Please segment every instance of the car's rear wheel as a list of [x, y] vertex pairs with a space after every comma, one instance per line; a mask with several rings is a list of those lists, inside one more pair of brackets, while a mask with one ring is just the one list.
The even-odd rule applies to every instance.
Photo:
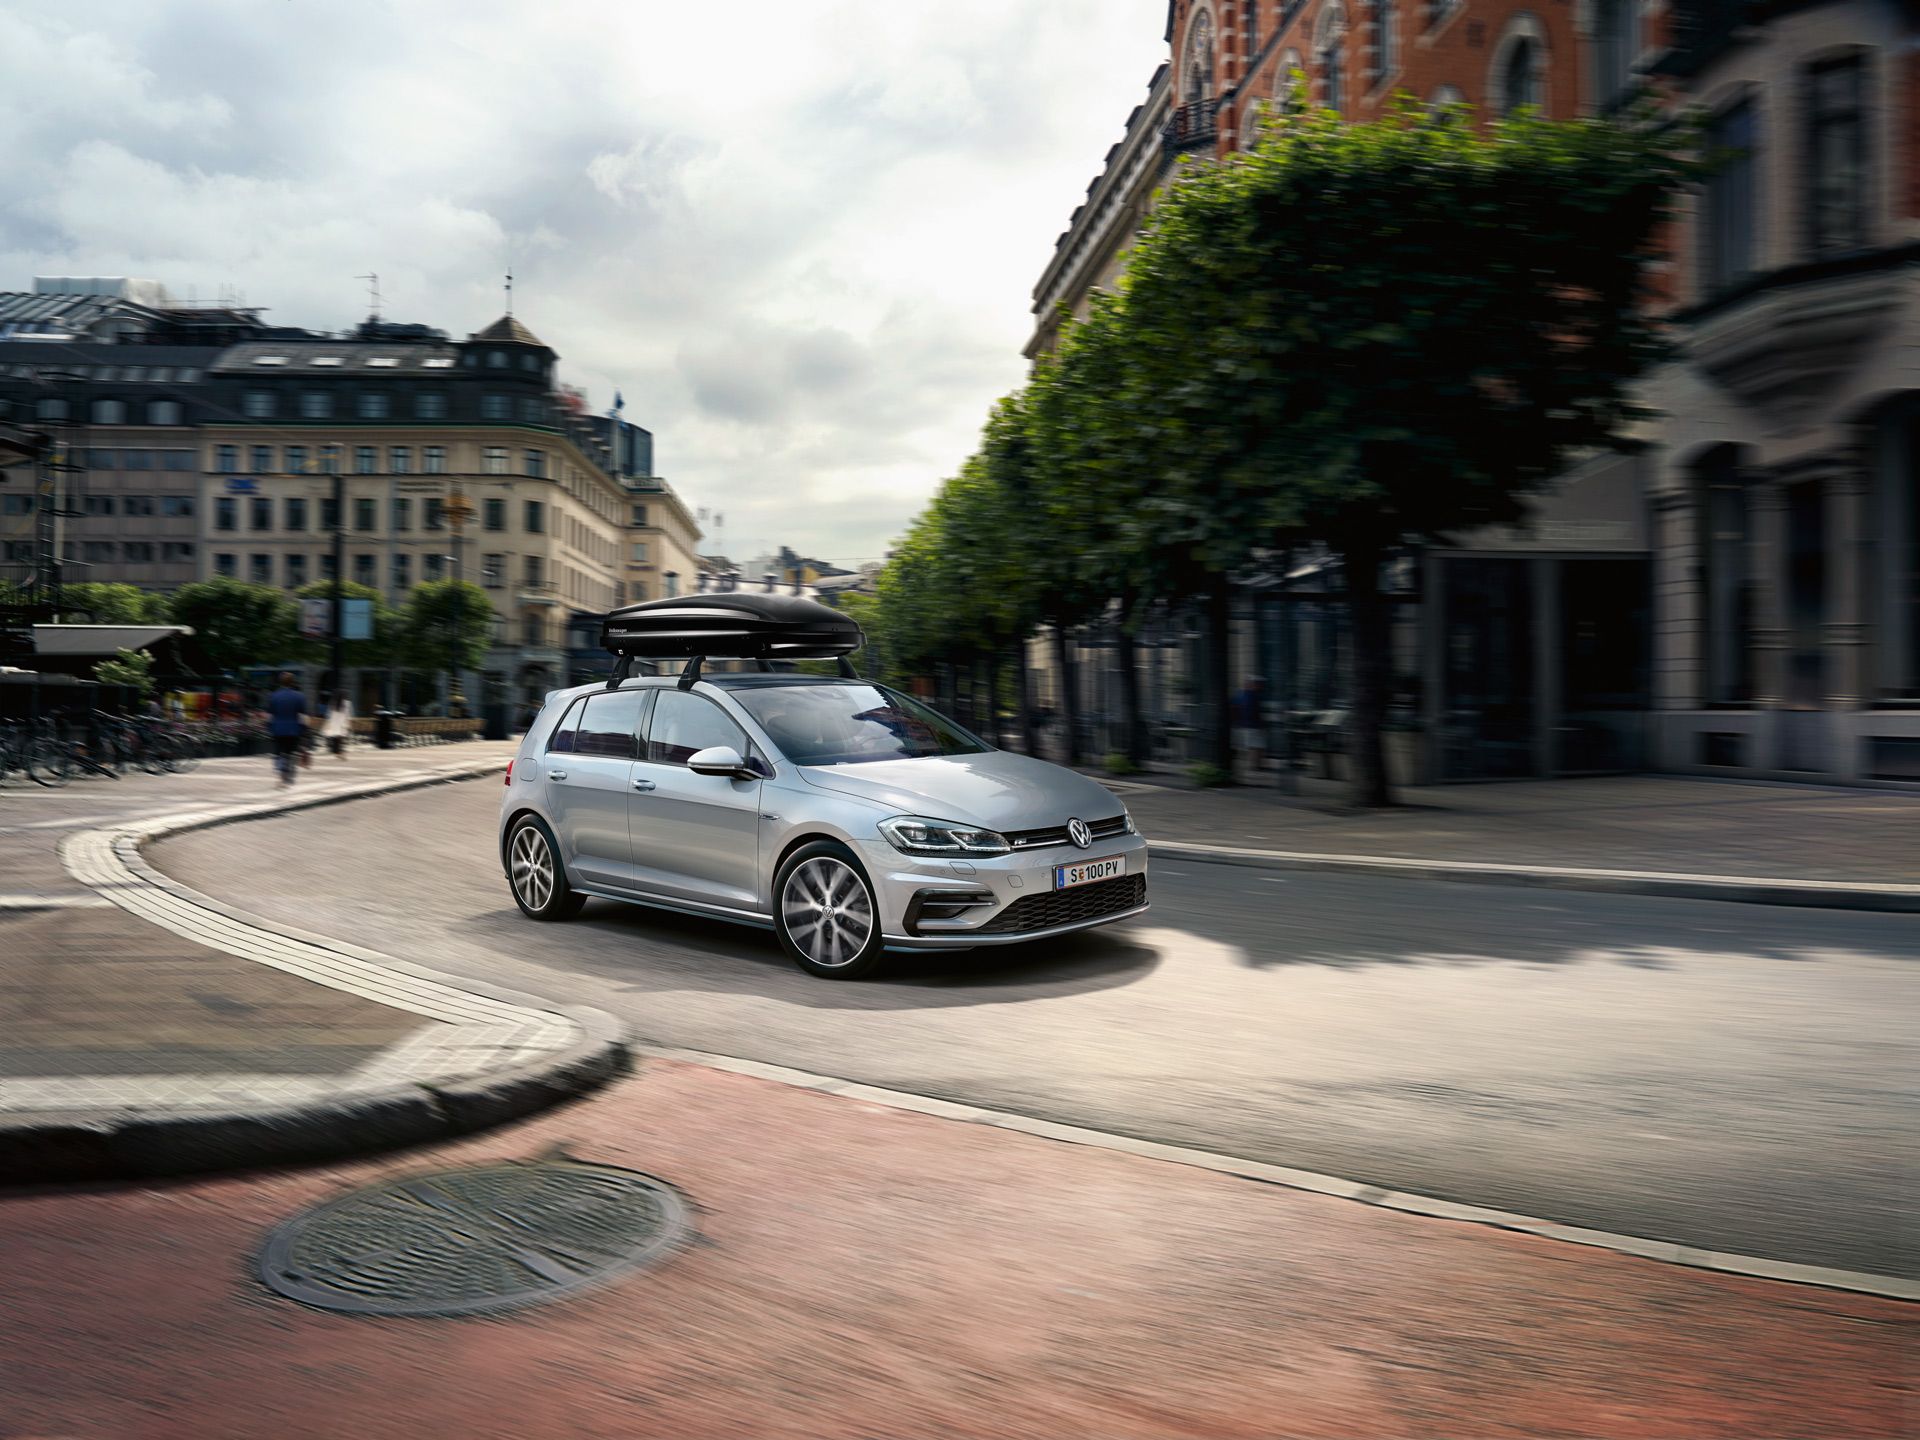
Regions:
[[569, 919], [578, 914], [587, 898], [570, 887], [550, 829], [536, 817], [524, 816], [515, 824], [507, 843], [508, 879], [517, 904], [529, 917], [544, 921]]
[[884, 945], [873, 888], [852, 852], [837, 842], [821, 840], [802, 846], [785, 861], [776, 877], [774, 903], [775, 928], [784, 949], [805, 971], [823, 978], [849, 980], [870, 975], [880, 964]]

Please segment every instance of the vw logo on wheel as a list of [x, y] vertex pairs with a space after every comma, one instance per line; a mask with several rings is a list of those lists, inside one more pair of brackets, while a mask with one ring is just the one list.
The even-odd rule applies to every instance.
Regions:
[[1075, 817], [1070, 819], [1067, 825], [1068, 837], [1075, 846], [1083, 850], [1089, 848], [1092, 843], [1091, 831], [1084, 820]]

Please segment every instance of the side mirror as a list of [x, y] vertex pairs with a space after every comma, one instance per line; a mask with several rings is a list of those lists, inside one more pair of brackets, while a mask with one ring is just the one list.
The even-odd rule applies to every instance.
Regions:
[[698, 774], [720, 776], [728, 778], [755, 778], [755, 774], [734, 747], [724, 745], [706, 748], [693, 754], [687, 762], [689, 769]]

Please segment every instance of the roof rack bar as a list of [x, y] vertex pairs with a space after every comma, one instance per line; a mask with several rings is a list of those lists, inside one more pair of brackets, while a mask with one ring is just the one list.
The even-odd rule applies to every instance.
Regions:
[[616, 689], [630, 676], [634, 657], [631, 653], [622, 653], [617, 658], [606, 688], [610, 690]]
[[762, 673], [772, 673], [773, 667], [770, 661], [764, 657], [758, 657], [756, 662], [757, 670]]
[[683, 691], [691, 690], [692, 686], [701, 678], [701, 668], [705, 657], [697, 655], [691, 658], [687, 666], [678, 679], [677, 688]]
[[842, 678], [857, 679], [861, 678], [851, 662], [850, 658], [841, 654], [838, 658], [838, 673]]

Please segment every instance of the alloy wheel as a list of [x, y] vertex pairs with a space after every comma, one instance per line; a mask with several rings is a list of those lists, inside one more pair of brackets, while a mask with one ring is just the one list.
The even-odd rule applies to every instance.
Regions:
[[849, 864], [829, 856], [818, 856], [798, 866], [787, 879], [782, 898], [782, 917], [791, 940], [813, 963], [829, 969], [847, 965], [861, 955], [873, 933], [873, 906], [864, 882]]
[[530, 911], [540, 911], [548, 904], [554, 892], [554, 868], [552, 852], [539, 828], [529, 822], [514, 833], [510, 853], [511, 882], [518, 898]]

